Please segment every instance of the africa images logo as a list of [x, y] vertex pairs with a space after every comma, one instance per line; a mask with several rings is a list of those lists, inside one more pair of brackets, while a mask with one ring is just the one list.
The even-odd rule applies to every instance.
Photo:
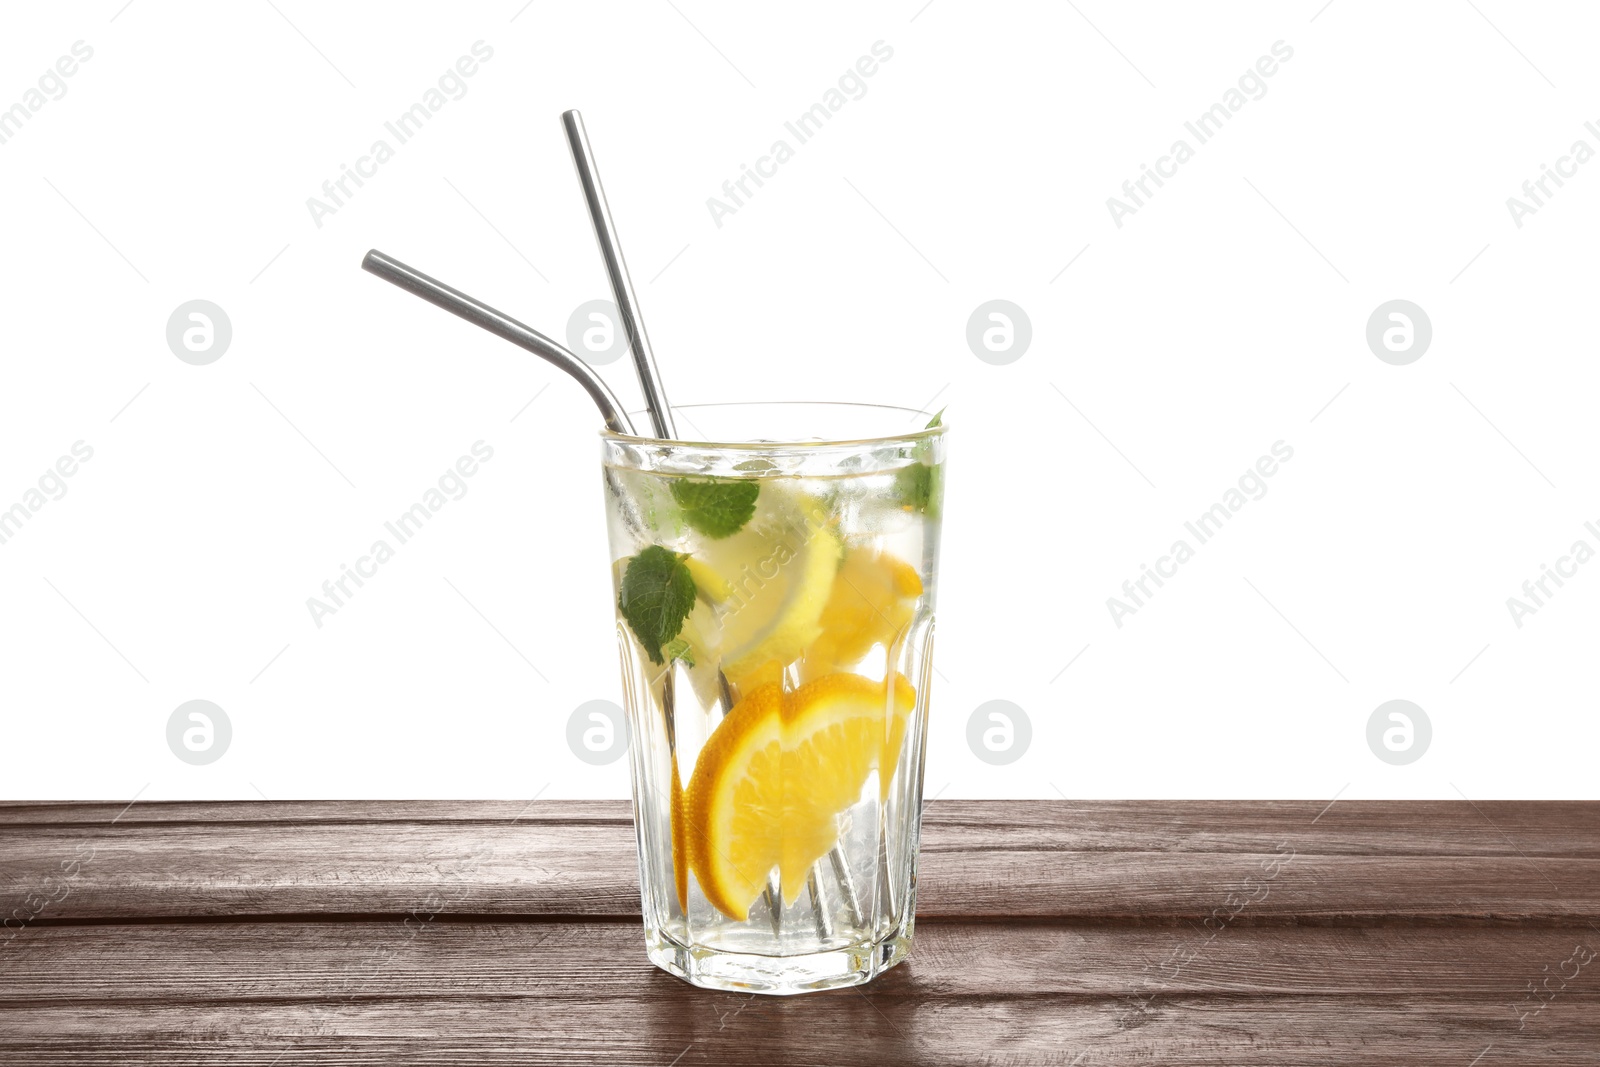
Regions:
[[[1268, 92], [1267, 79], [1276, 74], [1282, 64], [1292, 59], [1295, 50], [1280, 39], [1270, 46], [1271, 55], [1263, 55], [1237, 79], [1236, 87], [1227, 88], [1219, 102], [1212, 105], [1193, 120], [1184, 122], [1185, 131], [1194, 138], [1196, 145], [1203, 145], [1220, 133], [1226, 123], [1250, 101], [1262, 99]], [[1125, 217], [1135, 214], [1155, 195], [1150, 183], [1158, 189], [1164, 186], [1163, 178], [1170, 179], [1178, 175], [1179, 167], [1195, 157], [1196, 147], [1180, 137], [1170, 147], [1168, 153], [1157, 158], [1153, 167], [1141, 163], [1139, 178], [1123, 181], [1122, 192], [1127, 200], [1112, 196], [1106, 202], [1111, 219], [1119, 230], [1123, 227]]]
[[706, 204], [712, 220], [718, 229], [723, 228], [723, 216], [734, 215], [754, 194], [751, 183], [758, 189], [764, 186], [764, 180], [776, 177], [779, 167], [794, 157], [797, 145], [803, 145], [821, 132], [825, 124], [851, 100], [861, 100], [868, 91], [867, 79], [878, 73], [880, 66], [893, 58], [894, 49], [881, 39], [871, 45], [871, 55], [860, 56], [852, 67], [845, 70], [837, 80], [836, 86], [825, 91], [820, 102], [814, 104], [792, 121], [784, 123], [784, 129], [794, 138], [795, 146], [782, 138], [775, 140], [764, 155], [757, 157], [753, 168], [742, 163], [740, 177], [723, 182], [722, 192], [726, 200], [713, 196], [707, 199]]
[[425, 90], [420, 99], [383, 126], [394, 139], [395, 145], [382, 138], [374, 140], [366, 154], [357, 157], [353, 168], [341, 162], [339, 177], [324, 181], [322, 188], [323, 199], [312, 195], [305, 204], [317, 229], [322, 229], [324, 216], [336, 214], [365, 182], [377, 175], [379, 166], [394, 158], [397, 145], [403, 145], [420, 133], [426, 124], [451, 101], [462, 99], [468, 92], [467, 80], [479, 72], [480, 64], [490, 62], [495, 51], [481, 39], [470, 47], [471, 55], [462, 55], [438, 77], [436, 85]]

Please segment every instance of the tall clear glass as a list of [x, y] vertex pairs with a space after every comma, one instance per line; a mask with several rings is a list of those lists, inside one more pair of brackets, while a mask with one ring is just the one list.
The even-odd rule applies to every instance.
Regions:
[[906, 957], [912, 939], [946, 431], [924, 412], [856, 404], [771, 403], [674, 408], [682, 442], [603, 433], [604, 478], [632, 768], [647, 953], [658, 966], [695, 984], [713, 988], [784, 994], [864, 983]]

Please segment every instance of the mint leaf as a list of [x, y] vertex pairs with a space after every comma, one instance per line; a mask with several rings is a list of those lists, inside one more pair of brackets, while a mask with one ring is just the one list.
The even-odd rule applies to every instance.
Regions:
[[663, 647], [677, 637], [694, 604], [696, 587], [684, 560], [688, 557], [658, 546], [650, 546], [630, 559], [622, 580], [618, 603], [619, 610], [653, 663], [664, 664]]
[[671, 484], [672, 495], [684, 512], [685, 521], [694, 529], [714, 539], [725, 538], [739, 531], [753, 515], [760, 487], [758, 481], [743, 479], [723, 479], [700, 481], [678, 479]]
[[943, 474], [942, 465], [935, 466], [919, 462], [901, 469], [896, 476], [896, 489], [903, 504], [913, 509], [924, 513], [931, 517], [937, 517], [942, 504]]
[[[897, 491], [904, 505], [936, 518], [942, 505], [943, 475], [942, 464], [930, 464], [919, 461], [897, 472], [896, 479]], [[942, 425], [942, 416], [945, 408], [941, 408], [928, 422], [925, 429], [932, 429]], [[923, 441], [918, 444], [915, 454], [927, 455], [931, 450], [931, 441]]]
[[696, 666], [696, 661], [688, 641], [680, 637], [667, 642], [664, 646], [663, 650], [667, 658], [681, 661], [688, 667], [692, 668]]

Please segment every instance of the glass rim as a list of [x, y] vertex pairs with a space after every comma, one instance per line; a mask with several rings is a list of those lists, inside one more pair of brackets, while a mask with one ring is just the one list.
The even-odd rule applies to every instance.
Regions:
[[[680, 437], [666, 438], [617, 432], [603, 427], [598, 433], [604, 441], [650, 446], [671, 445], [705, 450], [732, 451], [748, 450], [769, 452], [784, 449], [825, 449], [843, 447], [863, 447], [935, 438], [944, 434], [948, 427], [942, 421], [939, 426], [921, 427], [904, 433], [863, 437], [774, 441], [730, 441], [698, 440]], [[926, 410], [893, 405], [849, 401], [770, 400], [766, 401], [735, 401], [674, 405], [670, 409], [675, 412], [731, 407], [797, 406], [854, 407], [932, 417]], [[632, 421], [648, 425], [650, 418], [647, 408], [626, 413]]]

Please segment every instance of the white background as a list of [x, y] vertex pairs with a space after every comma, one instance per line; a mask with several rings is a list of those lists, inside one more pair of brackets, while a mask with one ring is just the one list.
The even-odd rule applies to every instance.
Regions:
[[[1600, 520], [1592, 317], [1600, 162], [1589, 164], [1518, 228], [1505, 203], [1600, 118], [1591, 9], [1482, 0], [1185, 5], [903, 3], [787, 8], [681, 0], [615, 4], [344, 4], [104, 2], [8, 7], [0, 40], [0, 107], [10, 107], [80, 39], [94, 55], [1, 149], [0, 508], [16, 503], [80, 439], [95, 455], [0, 551], [4, 797], [181, 798], [626, 796], [626, 761], [591, 768], [567, 749], [566, 718], [583, 701], [619, 698], [592, 410], [576, 387], [534, 358], [360, 272], [361, 254], [379, 247], [561, 338], [575, 306], [608, 293], [557, 115], [584, 110], [672, 397], [679, 402], [791, 397], [948, 405], [951, 453], [927, 792], [947, 797], [1579, 797], [1592, 794], [1599, 564], [1590, 564], [1517, 628], [1505, 602]], [[480, 438], [495, 455], [429, 526], [320, 629], [305, 605]], [[1105, 605], [1279, 439], [1295, 454], [1222, 532], [1119, 629]], [[1294, 50], [1266, 87], [1119, 229], [1105, 201], [1161, 154], [1279, 40]], [[705, 205], [880, 40], [894, 55], [796, 156], [719, 228]], [[481, 39], [494, 56], [320, 228], [306, 204]], [[1380, 763], [1365, 742], [1368, 715], [1394, 697], [1416, 701], [1433, 722], [1432, 747], [1408, 767]], [[991, 699], [1015, 701], [1032, 720], [1032, 747], [1009, 767], [981, 763], [966, 747], [967, 717]], [[166, 748], [167, 716], [196, 697], [226, 709], [234, 740], [217, 763], [189, 767]], [[1435, 335], [1422, 359], [1392, 367], [1367, 349], [1367, 317], [1396, 297], [1425, 308]], [[226, 309], [232, 346], [208, 367], [179, 362], [164, 337], [169, 314], [196, 297]], [[982, 363], [965, 343], [968, 315], [994, 297], [1026, 309], [1034, 340], [1011, 365]], [[603, 372], [630, 402], [638, 393], [621, 361]]]

